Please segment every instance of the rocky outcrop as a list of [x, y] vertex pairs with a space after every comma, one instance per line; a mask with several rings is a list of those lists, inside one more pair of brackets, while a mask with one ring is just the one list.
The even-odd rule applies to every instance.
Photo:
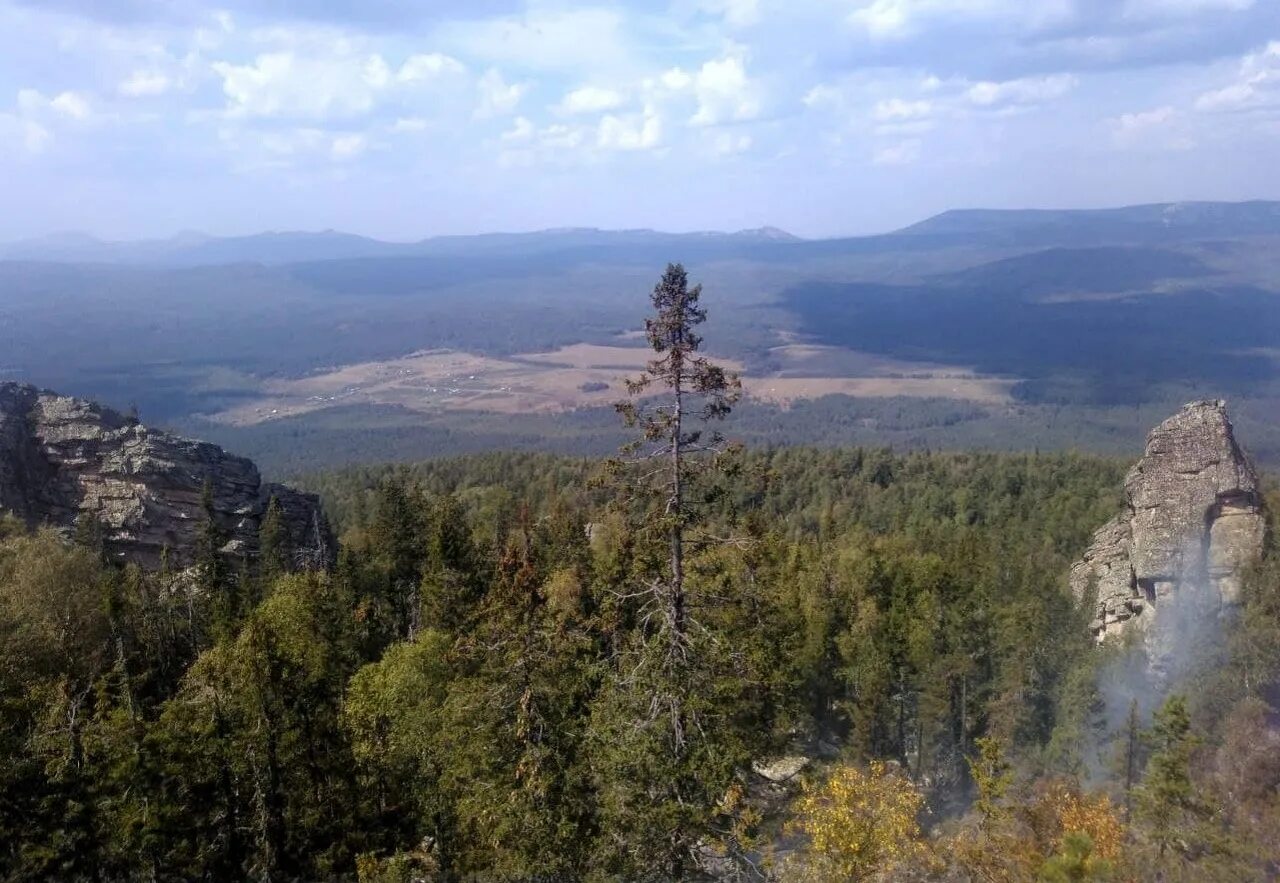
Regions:
[[272, 497], [278, 499], [290, 553], [299, 565], [327, 567], [334, 544], [317, 498], [282, 486], [263, 483], [254, 463], [212, 445], [149, 429], [131, 418], [93, 403], [14, 383], [0, 383], [0, 506], [33, 526], [43, 524], [69, 530], [86, 518], [98, 519], [109, 555], [155, 568], [166, 558], [175, 569], [191, 563], [199, 533], [206, 520], [202, 496], [207, 481], [211, 489], [214, 518], [226, 539], [225, 554], [251, 557], [257, 552], [259, 527]]
[[1071, 585], [1079, 598], [1096, 591], [1097, 613], [1091, 627], [1099, 640], [1135, 627], [1148, 630], [1171, 599], [1182, 599], [1200, 609], [1221, 609], [1238, 603], [1243, 569], [1262, 552], [1265, 524], [1256, 475], [1237, 444], [1223, 401], [1201, 401], [1188, 404], [1150, 433], [1144, 455], [1125, 477], [1125, 507], [1120, 515], [1097, 531], [1090, 548], [1072, 570]]

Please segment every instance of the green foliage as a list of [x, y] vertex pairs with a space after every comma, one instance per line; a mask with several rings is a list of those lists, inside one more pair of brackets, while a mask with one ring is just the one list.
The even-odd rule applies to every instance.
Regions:
[[[697, 500], [683, 566], [689, 617], [680, 664], [670, 666], [662, 620], [648, 616], [643, 589], [670, 576], [670, 531], [652, 528], [645, 494], [622, 507], [588, 482], [594, 463], [518, 455], [440, 461], [392, 472], [368, 469], [329, 478], [345, 535], [333, 574], [278, 574], [265, 556], [255, 570], [225, 556], [185, 575], [104, 564], [86, 528], [78, 540], [0, 523], [0, 879], [152, 879], [583, 880], [695, 877], [704, 863], [747, 871], [778, 835], [779, 820], [759, 801], [751, 761], [836, 744], [853, 768], [888, 762], [927, 799], [932, 859], [898, 865], [892, 879], [933, 879], [940, 870], [986, 880], [1255, 879], [1280, 853], [1280, 741], [1267, 698], [1280, 673], [1275, 555], [1248, 574], [1239, 621], [1229, 629], [1223, 666], [1162, 709], [1133, 758], [1136, 806], [1128, 828], [1121, 811], [1125, 771], [1094, 767], [1111, 799], [1072, 787], [1048, 791], [1033, 778], [1047, 768], [1079, 773], [1090, 768], [1099, 656], [1062, 577], [1095, 526], [1112, 513], [1119, 465], [1073, 455], [938, 454], [800, 450], [759, 451]], [[699, 730], [678, 746], [670, 716], [652, 710], [674, 696]]]
[[1046, 861], [1040, 871], [1040, 879], [1046, 883], [1086, 883], [1086, 881], [1108, 881], [1114, 879], [1112, 864], [1095, 856], [1091, 838], [1083, 832], [1072, 832], [1065, 835], [1060, 852]]
[[969, 760], [971, 773], [977, 792], [975, 808], [981, 815], [985, 824], [997, 822], [1006, 816], [1007, 810], [1002, 804], [1013, 781], [1013, 770], [1004, 755], [1004, 750], [999, 740], [993, 737], [985, 737], [977, 739], [978, 756]]
[[1191, 721], [1185, 697], [1174, 695], [1169, 698], [1155, 714], [1153, 723], [1146, 736], [1152, 752], [1147, 765], [1146, 773], [1136, 795], [1138, 815], [1147, 823], [1150, 837], [1157, 846], [1159, 858], [1163, 859], [1169, 850], [1184, 847], [1190, 838], [1189, 828], [1196, 820], [1207, 816], [1209, 811], [1197, 794], [1191, 778], [1191, 754], [1198, 741], [1191, 731]]
[[277, 498], [273, 495], [270, 500], [259, 527], [259, 554], [258, 563], [260, 577], [263, 583], [268, 584], [292, 570], [291, 563], [287, 558], [288, 543], [282, 510]]
[[[749, 634], [733, 635], [720, 608], [751, 602], [741, 583], [731, 579], [705, 580], [715, 545], [733, 540], [710, 537], [708, 503], [718, 496], [727, 453], [723, 438], [705, 424], [727, 417], [738, 397], [740, 381], [699, 353], [702, 340], [696, 330], [706, 319], [699, 284], [690, 288], [684, 267], [671, 263], [652, 292], [653, 315], [646, 320], [646, 339], [656, 355], [641, 376], [626, 383], [632, 398], [616, 405], [626, 425], [639, 435], [606, 467], [603, 483], [617, 498], [616, 508], [637, 547], [632, 566], [612, 592], [622, 621], [599, 693], [592, 707], [589, 731], [595, 756], [594, 777], [600, 805], [601, 859], [611, 873], [629, 877], [653, 874], [678, 879], [696, 870], [699, 849], [708, 847], [722, 829], [738, 830], [723, 808], [737, 771], [749, 763], [754, 735], [765, 731], [766, 718], [749, 727], [749, 694], [760, 685], [741, 653]], [[730, 854], [738, 843], [716, 843]], [[636, 398], [656, 387], [658, 395]], [[732, 518], [725, 527], [736, 533]]]

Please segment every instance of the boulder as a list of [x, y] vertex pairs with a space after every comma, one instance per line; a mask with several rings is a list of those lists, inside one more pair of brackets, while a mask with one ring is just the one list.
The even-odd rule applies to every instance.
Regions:
[[1072, 567], [1071, 586], [1079, 598], [1094, 591], [1097, 607], [1091, 626], [1098, 640], [1136, 628], [1148, 630], [1164, 605], [1176, 598], [1199, 609], [1222, 610], [1238, 603], [1243, 569], [1261, 554], [1266, 526], [1256, 474], [1238, 445], [1223, 401], [1192, 401], [1150, 433], [1144, 454], [1125, 477], [1123, 512], [1098, 530], [1084, 556]]
[[796, 755], [777, 758], [770, 760], [759, 760], [753, 761], [752, 766], [753, 771], [765, 779], [775, 784], [782, 784], [793, 779], [809, 766], [812, 761], [808, 757]]
[[135, 420], [93, 403], [14, 383], [0, 383], [0, 507], [33, 526], [48, 525], [70, 531], [81, 519], [95, 518], [101, 527], [109, 556], [155, 569], [164, 561], [176, 569], [190, 565], [205, 518], [203, 495], [206, 482], [211, 489], [213, 515], [227, 540], [223, 551], [230, 556], [253, 557], [258, 549], [258, 529], [272, 497], [278, 499], [288, 543], [287, 552], [299, 566], [328, 567], [335, 544], [317, 498], [280, 485], [265, 484], [252, 461], [228, 454], [219, 447], [148, 428]]

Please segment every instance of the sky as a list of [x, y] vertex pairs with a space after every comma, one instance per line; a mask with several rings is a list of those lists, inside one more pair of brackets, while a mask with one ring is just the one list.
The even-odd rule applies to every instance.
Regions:
[[0, 0], [0, 241], [74, 230], [112, 239], [167, 236], [187, 229], [219, 234], [332, 228], [403, 241], [441, 234], [577, 226], [695, 230], [777, 226], [807, 237], [886, 231], [954, 207], [1088, 207], [1199, 199], [1280, 198], [1280, 0], [636, 0], [567, 3], [554, 0], [221, 0]]

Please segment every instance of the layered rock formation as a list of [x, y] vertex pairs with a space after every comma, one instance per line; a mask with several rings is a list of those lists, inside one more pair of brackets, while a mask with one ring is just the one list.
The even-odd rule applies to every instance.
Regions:
[[1080, 598], [1095, 589], [1098, 611], [1091, 627], [1099, 640], [1137, 626], [1147, 632], [1159, 616], [1159, 611], [1176, 599], [1198, 610], [1220, 609], [1238, 603], [1243, 569], [1261, 553], [1265, 524], [1256, 474], [1238, 446], [1223, 401], [1190, 402], [1149, 434], [1144, 455], [1126, 476], [1124, 512], [1096, 532], [1090, 548], [1072, 570], [1071, 586]]
[[69, 530], [87, 516], [98, 519], [110, 556], [156, 568], [165, 556], [174, 568], [191, 563], [199, 533], [206, 520], [202, 496], [207, 481], [212, 491], [214, 517], [228, 541], [223, 551], [229, 555], [252, 557], [257, 552], [259, 527], [272, 497], [279, 501], [290, 554], [299, 565], [324, 567], [329, 563], [333, 542], [317, 498], [279, 485], [265, 484], [251, 461], [228, 454], [219, 447], [152, 430], [119, 413], [89, 402], [14, 383], [0, 383], [0, 506], [33, 526], [43, 524]]

